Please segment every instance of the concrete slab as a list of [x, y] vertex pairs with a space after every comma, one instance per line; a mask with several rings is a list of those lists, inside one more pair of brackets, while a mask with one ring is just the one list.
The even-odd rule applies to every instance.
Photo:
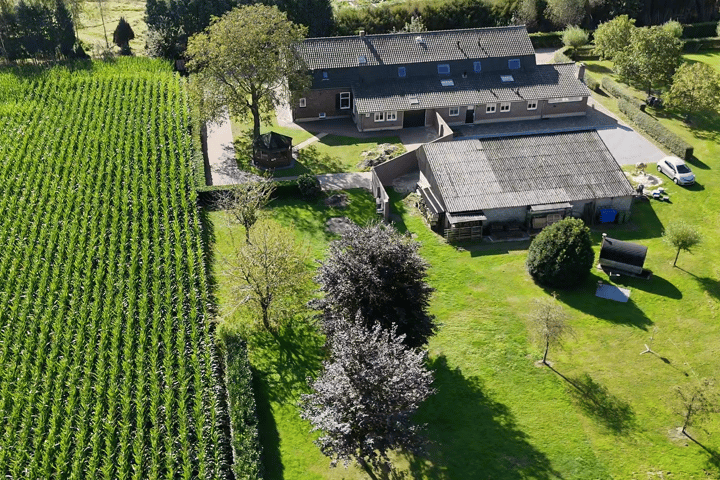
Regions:
[[630, 290], [612, 285], [603, 284], [599, 284], [596, 291], [596, 296], [602, 298], [616, 301], [624, 303], [628, 301], [630, 296]]
[[372, 174], [369, 172], [358, 172], [354, 173], [342, 173], [319, 175], [317, 177], [323, 191], [352, 189], [355, 188], [363, 188], [369, 191], [372, 189]]

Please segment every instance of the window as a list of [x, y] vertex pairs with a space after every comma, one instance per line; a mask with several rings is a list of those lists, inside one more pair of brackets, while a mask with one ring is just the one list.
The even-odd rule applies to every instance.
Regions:
[[348, 92], [343, 92], [345, 93], [340, 93], [340, 100], [339, 105], [340, 109], [349, 109], [350, 107], [350, 95], [352, 95]]
[[416, 95], [412, 95], [408, 97], [408, 98], [410, 105], [417, 105], [419, 104], [419, 100]]
[[514, 79], [512, 75], [501, 75], [501, 81], [504, 82], [514, 82]]
[[386, 121], [396, 121], [397, 119], [397, 111], [388, 111], [390, 112], [385, 112], [386, 114]]
[[329, 79], [328, 72], [325, 70], [323, 70], [322, 73], [322, 80], [324, 81]]
[[558, 103], [577, 102], [582, 101], [583, 97], [566, 97], [562, 98], [552, 98], [547, 100], [548, 103]]
[[321, 112], [320, 114], [319, 112], [319, 118], [322, 119], [326, 118], [326, 114], [325, 112]]
[[481, 71], [481, 62], [479, 61], [474, 61], [473, 66], [474, 64], [474, 72], [476, 73], [480, 73]]
[[527, 103], [527, 110], [536, 110], [538, 105], [537, 100], [529, 100]]
[[508, 68], [512, 70], [521, 68], [521, 64], [519, 59], [511, 59], [509, 60], [508, 61]]
[[438, 74], [450, 74], [450, 68], [449, 64], [438, 64], [437, 68], [438, 70]]
[[299, 101], [299, 107], [302, 108], [306, 107], [306, 98], [300, 98]]
[[444, 87], [450, 87], [454, 86], [454, 81], [451, 79], [442, 79], [441, 81], [441, 85]]
[[500, 111], [502, 112], [506, 112], [510, 111], [510, 105], [512, 105], [508, 102], [503, 102], [502, 104], [501, 102]]
[[367, 63], [367, 57], [363, 55], [359, 55], [361, 56], [358, 56], [358, 64], [361, 65], [366, 65]]
[[400, 67], [398, 67], [398, 77], [403, 78], [407, 77], [406, 76], [406, 67], [402, 66]]
[[495, 113], [496, 111], [496, 104], [492, 103], [494, 104], [487, 104], [486, 107], [486, 113], [490, 114], [491, 113]]
[[381, 122], [385, 121], [385, 112], [375, 112], [374, 117], [374, 121], [377, 122]]
[[459, 116], [459, 107], [450, 107], [449, 110], [449, 116]]

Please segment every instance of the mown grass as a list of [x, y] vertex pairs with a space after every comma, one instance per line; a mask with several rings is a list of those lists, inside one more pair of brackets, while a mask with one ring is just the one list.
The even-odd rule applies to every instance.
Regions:
[[[676, 434], [681, 421], [672, 387], [693, 384], [705, 376], [720, 379], [720, 364], [717, 360], [717, 339], [720, 334], [720, 212], [717, 133], [720, 129], [717, 118], [701, 118], [693, 129], [669, 115], [658, 119], [695, 146], [697, 185], [686, 188], [664, 181], [672, 203], [654, 201], [634, 204], [630, 223], [592, 228], [597, 251], [602, 233], [648, 246], [646, 265], [655, 275], [646, 281], [622, 277], [612, 282], [631, 290], [629, 303], [618, 303], [594, 297], [597, 281], [610, 282], [607, 276], [593, 270], [589, 278], [574, 290], [558, 292], [559, 301], [565, 306], [576, 335], [566, 340], [564, 348], [551, 350], [552, 369], [534, 366], [541, 353], [528, 326], [531, 300], [553, 293], [535, 284], [524, 269], [527, 243], [453, 247], [429, 230], [415, 210], [412, 200], [393, 195], [393, 207], [401, 219], [397, 228], [410, 231], [422, 244], [421, 254], [431, 264], [429, 281], [436, 289], [431, 308], [442, 326], [429, 345], [429, 363], [435, 372], [437, 394], [423, 406], [416, 420], [426, 423], [431, 444], [427, 459], [398, 457], [398, 467], [405, 478], [450, 479], [685, 479], [720, 478], [720, 418], [716, 414], [689, 431], [699, 444]], [[366, 478], [360, 470], [329, 469], [308, 434], [309, 425], [299, 419], [295, 401], [306, 385], [297, 378], [317, 372], [323, 354], [316, 333], [298, 326], [284, 333], [282, 342], [252, 344], [252, 361], [258, 372], [258, 398], [265, 431], [264, 444], [271, 466], [269, 478], [301, 479]], [[272, 215], [286, 223], [295, 222], [297, 235], [310, 241], [319, 256], [328, 237], [321, 230], [327, 211], [288, 200], [272, 210]], [[699, 228], [704, 241], [690, 253], [681, 252], [677, 267], [672, 266], [675, 252], [661, 241], [664, 224], [679, 217]], [[655, 353], [640, 356], [647, 343]]]

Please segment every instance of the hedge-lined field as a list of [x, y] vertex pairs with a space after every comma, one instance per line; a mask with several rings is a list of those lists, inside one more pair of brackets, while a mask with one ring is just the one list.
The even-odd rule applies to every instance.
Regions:
[[165, 64], [143, 59], [123, 59], [111, 64], [90, 63], [41, 71], [0, 70], [0, 326], [0, 470], [4, 478], [153, 479], [228, 478], [230, 465], [225, 413], [218, 408], [223, 389], [208, 318], [208, 293], [192, 175], [188, 108], [181, 83]]

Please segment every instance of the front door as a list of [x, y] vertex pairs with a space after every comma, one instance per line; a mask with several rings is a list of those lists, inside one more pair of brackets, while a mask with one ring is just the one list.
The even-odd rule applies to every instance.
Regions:
[[466, 124], [473, 124], [474, 122], [475, 117], [474, 114], [475, 113], [474, 109], [472, 110], [468, 109], [466, 112], [466, 116], [465, 121]]

